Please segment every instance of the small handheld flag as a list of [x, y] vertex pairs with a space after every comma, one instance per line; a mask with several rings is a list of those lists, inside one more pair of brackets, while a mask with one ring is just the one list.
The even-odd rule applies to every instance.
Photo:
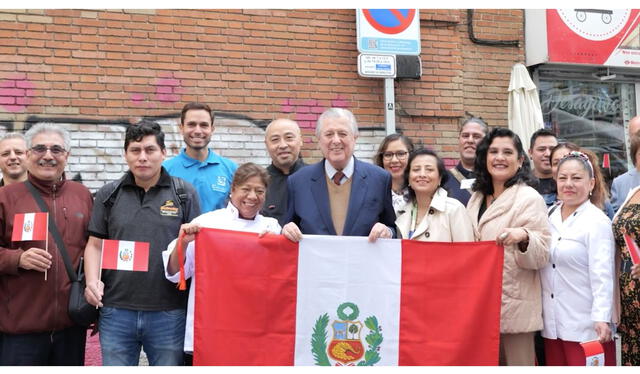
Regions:
[[12, 241], [26, 241], [47, 240], [48, 234], [48, 213], [44, 212], [37, 213], [23, 213], [15, 214], [12, 235]]
[[148, 271], [149, 257], [149, 243], [143, 242], [124, 241], [116, 240], [108, 240], [104, 239], [102, 246], [102, 262], [101, 269], [137, 271]]
[[640, 250], [637, 245], [634, 239], [629, 236], [630, 235], [624, 234], [624, 238], [625, 242], [633, 263], [635, 265], [639, 263], [640, 263]]
[[603, 162], [602, 167], [607, 169], [610, 168], [610, 156], [608, 153], [604, 153], [603, 156]]
[[604, 350], [600, 342], [596, 340], [591, 341], [580, 343], [585, 353], [585, 366], [605, 366], [605, 359]]

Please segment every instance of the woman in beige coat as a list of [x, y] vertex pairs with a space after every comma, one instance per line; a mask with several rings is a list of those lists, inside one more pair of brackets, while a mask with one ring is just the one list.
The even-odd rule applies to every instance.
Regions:
[[396, 223], [402, 238], [422, 241], [445, 242], [474, 241], [474, 234], [473, 227], [464, 207], [458, 200], [447, 197], [447, 191], [443, 188], [448, 178], [443, 162], [436, 153], [428, 149], [419, 149], [411, 153], [404, 176], [404, 184], [408, 190], [408, 201], [400, 208]]
[[545, 202], [537, 192], [526, 184], [531, 181], [530, 167], [519, 137], [507, 128], [494, 128], [478, 146], [475, 166], [476, 180], [472, 188], [474, 192], [467, 206], [467, 211], [473, 223], [477, 239], [483, 241], [494, 240], [504, 247], [503, 284], [500, 334], [500, 365], [535, 365], [534, 332], [542, 329], [541, 286], [538, 270], [548, 263], [549, 255], [550, 233]]

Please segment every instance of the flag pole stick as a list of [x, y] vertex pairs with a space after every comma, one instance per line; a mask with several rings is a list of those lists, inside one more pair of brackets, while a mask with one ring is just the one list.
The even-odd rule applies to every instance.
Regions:
[[[102, 269], [103, 258], [104, 252], [104, 240], [103, 238], [101, 248], [100, 265], [99, 272], [99, 276], [98, 280], [101, 281]], [[100, 308], [97, 305], [96, 304], [96, 309]]]
[[[45, 250], [48, 254], [48, 232], [49, 214], [48, 212], [46, 213], [47, 217], [46, 221], [47, 223], [46, 231], [45, 246]], [[47, 281], [47, 275], [48, 271], [49, 270], [45, 269], [44, 280]]]

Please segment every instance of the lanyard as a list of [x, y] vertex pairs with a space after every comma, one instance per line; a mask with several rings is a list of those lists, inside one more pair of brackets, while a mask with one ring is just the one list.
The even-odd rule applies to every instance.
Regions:
[[417, 223], [417, 204], [415, 201], [412, 205], [411, 214], [411, 224], [409, 234], [409, 239], [411, 239], [416, 229]]

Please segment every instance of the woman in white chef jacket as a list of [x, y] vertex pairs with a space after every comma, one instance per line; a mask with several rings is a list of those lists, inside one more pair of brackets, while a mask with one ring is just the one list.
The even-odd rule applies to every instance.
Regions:
[[598, 339], [603, 345], [605, 353], [605, 365], [610, 366], [615, 365], [615, 350], [610, 325], [613, 307], [614, 267], [614, 242], [610, 219], [588, 200], [594, 185], [594, 167], [584, 153], [574, 151], [565, 156], [558, 165], [557, 186], [559, 203], [550, 208], [549, 218], [552, 235], [549, 264], [540, 270], [541, 274], [543, 297], [543, 315], [544, 327], [542, 332], [545, 348], [546, 364], [550, 366], [568, 365], [572, 366], [585, 365], [585, 355], [579, 343]]

